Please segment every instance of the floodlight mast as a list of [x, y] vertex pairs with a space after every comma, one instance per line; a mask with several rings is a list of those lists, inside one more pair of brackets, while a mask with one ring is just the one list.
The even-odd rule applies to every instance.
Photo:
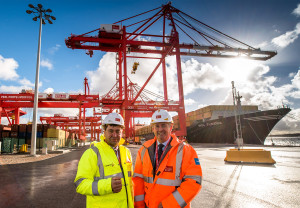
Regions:
[[47, 13], [51, 13], [53, 11], [50, 9], [44, 10], [42, 5], [40, 4], [36, 7], [29, 3], [29, 7], [33, 10], [27, 10], [25, 13], [37, 15], [32, 19], [36, 22], [39, 17], [40, 21], [39, 31], [38, 48], [37, 56], [36, 73], [35, 84], [34, 99], [33, 120], [32, 125], [31, 146], [31, 153], [29, 153], [33, 156], [36, 156], [36, 144], [37, 124], [37, 119], [38, 99], [39, 78], [40, 58], [41, 42], [42, 28], [42, 24], [46, 24], [44, 19], [48, 20], [49, 24], [53, 24], [51, 20], [49, 19], [50, 17], [54, 20], [56, 19], [55, 17], [47, 14]]

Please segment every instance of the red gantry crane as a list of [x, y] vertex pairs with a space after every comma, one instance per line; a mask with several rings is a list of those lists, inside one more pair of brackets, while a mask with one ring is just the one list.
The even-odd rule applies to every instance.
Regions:
[[[80, 119], [79, 125], [80, 133], [83, 132], [83, 135], [85, 135], [85, 108], [92, 108], [100, 106], [99, 96], [98, 94], [90, 95], [89, 87], [87, 78], [84, 79], [85, 94], [82, 94], [54, 93], [50, 94], [44, 93], [38, 93], [38, 108], [79, 108], [79, 121]], [[0, 94], [0, 114], [4, 114], [9, 110], [14, 109], [15, 124], [19, 124], [19, 116], [25, 114], [19, 108], [33, 108], [34, 94], [33, 92], [23, 92], [25, 93], [11, 94]], [[83, 126], [83, 131], [81, 130]]]
[[19, 124], [19, 120], [20, 116], [26, 115], [27, 113], [21, 110], [19, 109], [21, 108], [4, 108], [0, 107], [0, 125], [1, 123], [1, 117], [6, 117], [10, 125], [15, 124]]
[[[84, 121], [79, 119], [79, 117], [75, 116], [68, 116], [70, 117], [63, 116], [59, 114], [54, 114], [54, 116], [52, 117], [40, 117], [40, 120], [42, 123], [45, 122], [48, 124], [50, 124], [61, 127], [64, 130], [70, 130], [73, 132], [79, 133], [79, 131], [81, 136], [85, 131], [85, 133], [84, 137], [87, 133], [91, 133], [91, 140], [99, 140], [101, 131], [100, 125], [101, 127], [101, 117], [97, 116], [86, 117], [85, 116]], [[80, 132], [80, 125], [81, 126], [85, 126], [85, 128], [83, 132]]]
[[[130, 135], [130, 124], [132, 117], [144, 115], [149, 116], [157, 109], [164, 109], [178, 112], [180, 124], [180, 130], [176, 132], [177, 136], [182, 137], [186, 136], [186, 129], [184, 99], [181, 63], [181, 56], [190, 56], [224, 58], [241, 57], [256, 60], [268, 60], [277, 54], [273, 51], [265, 51], [255, 48], [232, 37], [206, 24], [175, 8], [169, 3], [159, 7], [110, 24], [102, 25], [98, 28], [92, 31], [79, 35], [72, 35], [65, 40], [66, 46], [72, 49], [82, 49], [87, 50], [87, 54], [92, 57], [94, 50], [99, 50], [107, 52], [115, 52], [117, 55], [117, 81], [114, 87], [114, 97], [104, 96], [100, 102], [105, 106], [113, 106], [118, 109], [123, 113], [125, 120], [125, 132], [127, 139]], [[141, 59], [157, 59], [157, 63], [152, 72], [144, 83], [133, 96], [130, 96], [130, 88], [133, 83], [129, 82], [127, 60], [128, 58]], [[162, 71], [163, 93], [163, 98], [159, 103], [143, 102], [142, 96], [148, 83], [161, 66]], [[176, 62], [178, 89], [178, 94], [179, 100], [175, 102], [171, 102], [168, 97], [167, 80], [167, 68], [165, 58], [168, 56], [176, 56]], [[131, 73], [135, 74], [139, 66], [139, 62], [134, 62]], [[149, 34], [156, 31], [162, 31], [161, 34]], [[189, 43], [184, 43], [179, 41], [179, 37], [185, 41], [189, 41]]]

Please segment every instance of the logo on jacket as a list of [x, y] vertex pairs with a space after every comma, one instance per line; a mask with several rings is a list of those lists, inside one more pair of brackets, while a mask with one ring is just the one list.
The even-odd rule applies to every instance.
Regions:
[[114, 163], [109, 164], [105, 165], [105, 167], [111, 166], [114, 167]]
[[200, 165], [200, 162], [198, 158], [194, 158], [195, 163], [196, 165]]
[[166, 166], [164, 170], [164, 172], [173, 172], [173, 166]]

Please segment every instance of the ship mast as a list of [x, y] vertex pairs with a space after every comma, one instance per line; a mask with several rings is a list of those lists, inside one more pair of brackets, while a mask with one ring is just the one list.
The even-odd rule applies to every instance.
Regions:
[[251, 163], [272, 164], [272, 165], [276, 163], [276, 162], [271, 156], [271, 152], [263, 149], [240, 149], [240, 146], [243, 145], [242, 131], [241, 126], [240, 118], [241, 110], [241, 103], [239, 93], [236, 93], [236, 89], [234, 86], [234, 81], [232, 81], [232, 87], [233, 101], [235, 117], [236, 127], [237, 136], [236, 141], [238, 146], [238, 150], [234, 149], [230, 149], [226, 152], [226, 156], [224, 160], [226, 162]]
[[[241, 100], [240, 99], [242, 96], [237, 95], [235, 86], [234, 85], [234, 81], [232, 81], [232, 90], [233, 98], [234, 112], [235, 116], [236, 130], [237, 134], [236, 141], [238, 146], [238, 150], [240, 150], [240, 146], [243, 145], [242, 131], [240, 119], [241, 104]], [[237, 105], [236, 103], [237, 101]]]

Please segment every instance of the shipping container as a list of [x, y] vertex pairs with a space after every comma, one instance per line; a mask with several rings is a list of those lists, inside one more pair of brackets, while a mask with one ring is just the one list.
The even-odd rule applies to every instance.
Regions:
[[18, 138], [18, 132], [12, 131], [11, 133], [11, 137], [14, 138]]
[[32, 124], [27, 124], [26, 128], [26, 132], [32, 132]]
[[37, 124], [37, 131], [42, 132], [43, 130], [43, 124]]
[[19, 124], [19, 132], [26, 132], [27, 125], [25, 124]]
[[19, 130], [19, 124], [12, 124], [11, 127], [11, 131], [14, 132], [18, 132]]
[[9, 138], [10, 136], [10, 131], [2, 131], [1, 136], [2, 134], [2, 138]]
[[18, 144], [18, 139], [16, 138], [2, 138], [1, 147], [1, 152], [4, 153], [16, 153], [18, 149], [17, 150]]
[[18, 132], [18, 137], [21, 138], [25, 138], [26, 136], [26, 131], [24, 132]]

